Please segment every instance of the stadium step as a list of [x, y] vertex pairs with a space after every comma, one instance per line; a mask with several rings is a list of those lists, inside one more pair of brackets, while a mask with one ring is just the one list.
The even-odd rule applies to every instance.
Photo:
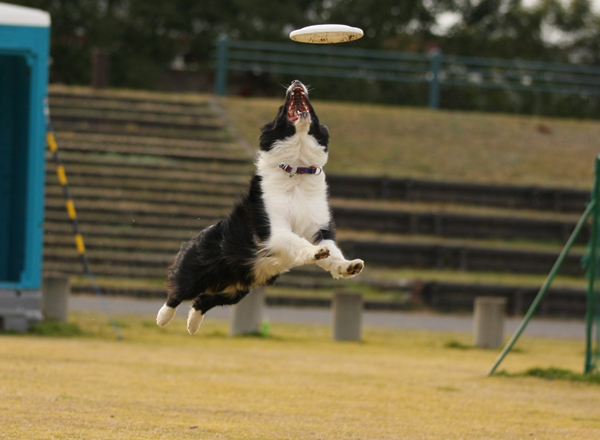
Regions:
[[[117, 91], [93, 92], [86, 88], [51, 88], [50, 103], [59, 149], [67, 174], [92, 270], [108, 291], [133, 294], [151, 293], [164, 295], [166, 270], [184, 240], [227, 214], [247, 185], [254, 168], [252, 156], [236, 141], [223, 118], [205, 97]], [[540, 274], [547, 272], [578, 218], [576, 213], [585, 198], [581, 191], [507, 188], [342, 176], [329, 176], [334, 217], [340, 230], [340, 244], [347, 256], [365, 259], [367, 267], [424, 269], [429, 271], [450, 270], [469, 274], [490, 270], [507, 277], [519, 273]], [[44, 270], [46, 274], [65, 273], [80, 276], [82, 268], [74, 244], [71, 225], [64, 206], [63, 194], [48, 153], [44, 253]], [[320, 269], [309, 267], [285, 273], [271, 290], [275, 292], [292, 292], [290, 296], [348, 288], [368, 292], [416, 292], [414, 281], [362, 276], [350, 281], [337, 281]], [[437, 282], [422, 280], [424, 302], [437, 307], [462, 307], [479, 293], [505, 292], [486, 285]], [[582, 279], [583, 236], [561, 272]], [[402, 308], [395, 293], [384, 301]], [[148, 283], [141, 287], [126, 288], [130, 284]], [[83, 282], [78, 281], [75, 288], [84, 291]], [[560, 296], [562, 302], [578, 296]], [[457, 204], [474, 204], [468, 210]]]

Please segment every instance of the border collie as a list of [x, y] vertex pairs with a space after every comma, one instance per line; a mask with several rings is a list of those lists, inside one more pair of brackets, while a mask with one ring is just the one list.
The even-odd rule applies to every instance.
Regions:
[[335, 243], [335, 230], [328, 202], [328, 193], [323, 167], [327, 163], [329, 134], [327, 128], [321, 124], [308, 98], [308, 89], [296, 79], [287, 89], [285, 103], [279, 110], [275, 120], [262, 128], [259, 151], [256, 163], [257, 170], [251, 181], [248, 193], [237, 203], [228, 217], [200, 232], [191, 240], [183, 243], [170, 269], [167, 277], [168, 299], [158, 313], [157, 322], [158, 326], [166, 326], [174, 317], [176, 309], [182, 301], [193, 301], [187, 324], [190, 335], [198, 332], [205, 313], [213, 307], [238, 303], [253, 287], [272, 285], [280, 274], [296, 266], [315, 264], [330, 272], [334, 278], [350, 278], [360, 273], [365, 265], [361, 259], [347, 261]]

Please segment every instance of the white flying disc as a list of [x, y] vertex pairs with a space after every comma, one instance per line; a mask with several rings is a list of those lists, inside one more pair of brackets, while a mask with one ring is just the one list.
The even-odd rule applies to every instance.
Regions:
[[290, 38], [295, 41], [305, 43], [324, 44], [348, 42], [356, 40], [360, 38], [364, 35], [362, 29], [345, 25], [335, 24], [322, 24], [320, 25], [314, 25], [295, 30], [290, 33]]

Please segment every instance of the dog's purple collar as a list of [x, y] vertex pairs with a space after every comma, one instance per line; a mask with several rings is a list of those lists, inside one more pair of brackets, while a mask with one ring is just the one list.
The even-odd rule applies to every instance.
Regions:
[[300, 174], [309, 174], [318, 175], [322, 173], [322, 168], [312, 166], [310, 167], [293, 167], [289, 165], [285, 164], [280, 164], [279, 167], [284, 171], [288, 173], [290, 178]]

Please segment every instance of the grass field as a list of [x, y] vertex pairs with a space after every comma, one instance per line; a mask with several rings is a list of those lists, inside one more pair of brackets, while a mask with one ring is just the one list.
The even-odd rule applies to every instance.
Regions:
[[[331, 343], [327, 326], [272, 325], [272, 337], [226, 337], [226, 323], [207, 319], [197, 337], [186, 335], [184, 322], [178, 319], [165, 329], [157, 328], [152, 318], [118, 316], [126, 340], [117, 341], [104, 316], [82, 313], [71, 315], [71, 322], [84, 333], [68, 337], [0, 335], [0, 439], [456, 439], [597, 439], [600, 435], [600, 387], [596, 384], [525, 377], [484, 377], [499, 352], [470, 348], [470, 335], [366, 329], [362, 343]], [[535, 367], [556, 367], [580, 372], [583, 361], [583, 343], [563, 340], [522, 339], [518, 352], [509, 355], [502, 368], [513, 374]]]
[[[594, 121], [464, 112], [434, 111], [424, 108], [398, 107], [376, 105], [323, 102], [318, 100], [319, 93], [316, 89], [311, 95], [315, 109], [322, 123], [328, 126], [331, 135], [330, 156], [326, 169], [330, 173], [366, 175], [381, 175], [439, 180], [556, 187], [591, 188], [593, 181], [593, 160], [598, 151], [598, 140], [600, 136], [600, 122]], [[283, 89], [281, 99], [249, 99], [230, 97], [222, 100], [231, 123], [252, 146], [256, 147], [260, 127], [274, 118], [283, 100]]]

